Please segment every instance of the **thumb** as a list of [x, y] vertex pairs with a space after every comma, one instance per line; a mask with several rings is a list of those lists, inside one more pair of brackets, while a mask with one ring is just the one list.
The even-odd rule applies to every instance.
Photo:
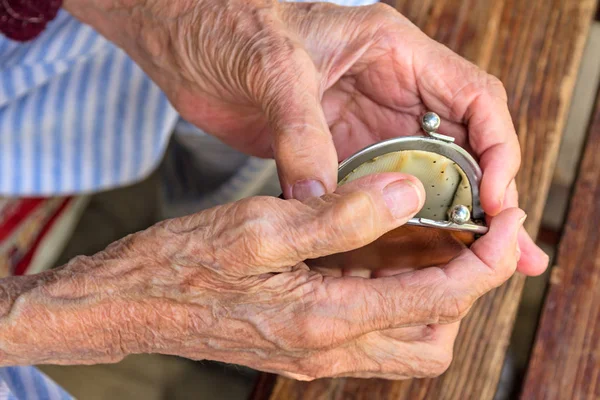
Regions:
[[291, 218], [287, 220], [293, 225], [293, 236], [298, 259], [292, 261], [298, 262], [356, 249], [371, 243], [384, 234], [404, 224], [422, 208], [425, 200], [424, 188], [418, 179], [409, 175], [396, 173], [370, 175], [349, 183], [339, 188], [334, 195], [309, 200], [303, 206], [311, 210], [304, 213], [310, 213], [312, 218]]
[[337, 154], [329, 128], [321, 104], [318, 74], [311, 60], [306, 56], [294, 61], [296, 67], [274, 78], [286, 84], [275, 84], [273, 89], [264, 100], [267, 105], [266, 112], [273, 135], [273, 152], [277, 164], [280, 181], [285, 198], [294, 198], [302, 201], [312, 197], [317, 197], [335, 190], [337, 183], [337, 173], [338, 161]]
[[219, 252], [218, 259], [246, 275], [288, 271], [302, 261], [318, 258], [363, 247], [389, 231], [405, 223], [421, 209], [425, 200], [425, 191], [420, 181], [414, 176], [398, 173], [385, 173], [366, 176], [339, 187], [336, 193], [310, 199], [302, 203], [295, 200], [285, 200], [268, 197], [254, 197], [204, 212], [199, 215], [210, 215], [212, 220], [219, 220], [213, 232], [211, 246]]
[[[289, 271], [300, 262], [356, 249], [365, 246], [384, 234], [404, 224], [422, 208], [425, 200], [425, 191], [420, 181], [414, 176], [398, 173], [372, 174], [339, 187], [336, 193], [310, 199], [302, 203], [295, 200], [284, 200], [271, 197], [254, 197], [214, 208], [192, 216], [193, 226], [211, 225], [210, 248], [214, 249], [214, 257], [219, 261], [219, 265], [229, 265], [229, 272], [239, 273], [243, 276]], [[185, 231], [191, 230], [186, 224]]]

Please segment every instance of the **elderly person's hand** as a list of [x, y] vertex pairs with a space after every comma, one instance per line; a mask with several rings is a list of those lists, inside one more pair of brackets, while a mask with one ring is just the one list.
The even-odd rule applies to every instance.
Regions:
[[[419, 116], [427, 110], [434, 111], [443, 117], [442, 133], [454, 136], [459, 143], [477, 156], [482, 167], [481, 200], [485, 213], [496, 216], [501, 210], [518, 204], [514, 179], [520, 164], [519, 146], [507, 105], [505, 89], [498, 80], [428, 37], [393, 8], [380, 4], [364, 7], [342, 7], [329, 4], [281, 3], [275, 0], [66, 0], [65, 5], [75, 16], [92, 25], [127, 51], [166, 93], [183, 117], [236, 148], [250, 154], [276, 157], [284, 196], [301, 200], [335, 191], [338, 162], [366, 145], [388, 138], [420, 133]], [[519, 242], [523, 255], [519, 264], [519, 271], [533, 275], [541, 273], [549, 260], [522, 229]]]
[[422, 184], [414, 177], [394, 173], [370, 176], [338, 188], [336, 193], [303, 202], [270, 198], [251, 198], [178, 219], [169, 220], [117, 242], [95, 256], [77, 258], [63, 268], [32, 276], [7, 278], [0, 281], [0, 364], [113, 362], [129, 354], [147, 352], [177, 355], [195, 359], [210, 359], [241, 364], [302, 379], [331, 376], [403, 378], [439, 375], [448, 367], [459, 322], [478, 297], [510, 278], [518, 261], [517, 234], [525, 215], [520, 209], [505, 210], [492, 220], [489, 233], [446, 265], [371, 279], [352, 277], [326, 277], [308, 268], [303, 261], [358, 248], [406, 222], [419, 210], [425, 200]]

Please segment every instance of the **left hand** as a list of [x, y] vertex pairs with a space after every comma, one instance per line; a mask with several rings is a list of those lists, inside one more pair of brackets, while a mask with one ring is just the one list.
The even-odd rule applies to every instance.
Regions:
[[335, 193], [301, 202], [264, 197], [250, 198], [217, 207], [190, 216], [164, 221], [142, 232], [128, 236], [92, 257], [78, 257], [62, 268], [34, 275], [0, 279], [0, 365], [113, 363], [132, 353], [170, 354], [193, 359], [208, 359], [240, 364], [301, 379], [342, 376], [396, 379], [437, 376], [445, 371], [451, 361], [459, 323], [479, 297], [504, 283], [514, 272], [518, 258], [517, 235], [525, 215], [521, 209], [505, 210], [491, 222], [489, 232], [450, 262], [419, 270], [399, 272], [374, 279], [324, 276], [303, 261], [354, 250], [405, 224], [424, 205], [424, 188], [416, 177], [395, 173], [370, 175], [338, 188]]
[[[482, 168], [481, 201], [486, 214], [494, 216], [504, 209], [517, 206], [517, 194], [514, 179], [520, 164], [520, 149], [507, 104], [507, 95], [500, 81], [427, 36], [393, 8], [382, 4], [363, 7], [342, 7], [329, 4], [281, 3], [275, 0], [148, 0], [67, 0], [65, 4], [73, 13], [125, 49], [165, 92], [184, 118], [236, 148], [250, 154], [276, 159], [284, 195], [302, 200], [334, 191], [337, 186], [337, 163], [367, 145], [387, 138], [420, 133], [419, 117], [428, 109], [442, 116], [442, 133], [456, 137], [458, 143], [476, 155]], [[532, 275], [540, 274], [547, 265], [547, 258], [523, 230], [520, 235], [521, 258], [519, 271]]]

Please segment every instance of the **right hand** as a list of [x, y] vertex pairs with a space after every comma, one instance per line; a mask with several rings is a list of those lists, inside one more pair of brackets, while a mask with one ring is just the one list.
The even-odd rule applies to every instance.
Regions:
[[[449, 366], [459, 323], [477, 298], [506, 281], [514, 273], [518, 259], [517, 236], [524, 214], [520, 209], [508, 209], [493, 219], [488, 233], [446, 265], [371, 279], [327, 276], [308, 268], [304, 261], [358, 248], [408, 221], [421, 207], [425, 198], [422, 186], [415, 177], [394, 173], [369, 176], [338, 188], [336, 193], [305, 201], [252, 198], [208, 210], [192, 216], [162, 222], [148, 230], [125, 238], [93, 257], [75, 260], [46, 280], [45, 288], [20, 300], [21, 311], [12, 315], [28, 315], [28, 320], [14, 319], [8, 322], [8, 344], [1, 350], [24, 349], [23, 339], [34, 334], [39, 347], [20, 359], [21, 364], [39, 361], [64, 363], [114, 361], [128, 354], [148, 352], [177, 355], [194, 359], [211, 359], [248, 366], [301, 379], [342, 376], [389, 378], [427, 377], [441, 374]], [[41, 294], [60, 298], [59, 302], [41, 298]], [[40, 332], [51, 327], [52, 334]]]

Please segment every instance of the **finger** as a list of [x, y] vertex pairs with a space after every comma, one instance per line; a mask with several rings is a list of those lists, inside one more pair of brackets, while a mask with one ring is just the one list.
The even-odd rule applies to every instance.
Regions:
[[250, 198], [222, 208], [226, 211], [215, 217], [211, 244], [219, 253], [217, 259], [226, 261], [232, 270], [242, 269], [246, 275], [285, 271], [302, 261], [356, 249], [372, 242], [387, 232], [405, 223], [417, 213], [423, 205], [425, 198], [424, 188], [416, 177], [400, 173], [372, 174], [338, 188], [337, 193], [318, 198], [312, 198], [303, 203], [293, 200], [289, 201], [266, 197]]
[[333, 348], [313, 353], [297, 364], [311, 371], [310, 376], [314, 378], [333, 377], [377, 378], [384, 379], [401, 379], [421, 377], [431, 377], [439, 375], [446, 370], [452, 361], [454, 344], [459, 327], [459, 323], [445, 325], [425, 326], [370, 332], [344, 344]]
[[327, 286], [326, 293], [336, 293], [336, 298], [344, 299], [344, 303], [336, 304], [339, 315], [343, 315], [350, 320], [361, 320], [366, 322], [355, 329], [376, 330], [406, 326], [453, 322], [461, 319], [468, 311], [477, 298], [506, 281], [515, 271], [517, 260], [517, 236], [525, 215], [523, 211], [518, 209], [511, 209], [503, 212], [491, 221], [489, 232], [445, 266], [425, 269], [389, 277], [367, 280], [351, 279], [331, 279], [325, 282]]
[[480, 187], [482, 207], [488, 215], [496, 215], [502, 210], [507, 188], [514, 179], [519, 169], [521, 161], [520, 148], [506, 101], [501, 97], [493, 94], [492, 89], [488, 89], [489, 91], [472, 102], [466, 115], [468, 120], [469, 142], [474, 151], [479, 155], [483, 175]]
[[287, 198], [294, 198], [302, 201], [311, 197], [317, 197], [336, 190], [338, 159], [334, 144], [321, 104], [317, 72], [308, 55], [295, 54], [291, 63], [292, 69], [284, 65], [277, 67], [285, 69], [272, 77], [272, 89], [268, 91], [263, 100], [264, 106], [273, 135], [273, 150], [284, 195]]
[[339, 372], [334, 376], [350, 376], [359, 378], [384, 377], [390, 379], [401, 379], [407, 377], [435, 377], [446, 371], [452, 361], [454, 344], [458, 333], [460, 323], [456, 323], [441, 325], [431, 325], [371, 332], [357, 339], [356, 344], [352, 349], [356, 356], [350, 355], [350, 361], [358, 356], [354, 365], [362, 365], [359, 370], [354, 369], [347, 372]]
[[423, 51], [414, 59], [419, 91], [425, 105], [443, 117], [467, 124], [469, 144], [479, 158], [483, 173], [481, 185], [481, 204], [488, 215], [495, 215], [501, 211], [506, 189], [517, 173], [521, 158], [518, 141], [507, 103], [506, 92], [500, 81], [435, 41], [429, 40], [430, 51]]
[[538, 276], [545, 272], [549, 263], [549, 256], [538, 246], [536, 244], [525, 229], [521, 228], [519, 232], [518, 241], [521, 252], [521, 256], [517, 268], [518, 271], [528, 276]]
[[[517, 208], [511, 208], [504, 211], [492, 220], [490, 224], [489, 232], [471, 245], [470, 249], [466, 250], [444, 268], [447, 275], [465, 289], [475, 289], [474, 294], [478, 297], [502, 284], [512, 276], [516, 269], [516, 265], [519, 257], [517, 244], [519, 232], [526, 218], [524, 211]], [[466, 263], [467, 268], [462, 266], [462, 262]]]
[[348, 251], [365, 246], [391, 230], [403, 225], [422, 208], [425, 198], [424, 189], [420, 181], [413, 176], [399, 173], [385, 173], [370, 175], [353, 181], [338, 188], [333, 196], [321, 199], [313, 198], [303, 206], [312, 210], [312, 218], [299, 225], [294, 218], [288, 218], [288, 222], [293, 226], [294, 244], [297, 253], [301, 260], [317, 258]]
[[[518, 242], [521, 254], [517, 267], [518, 271], [528, 276], [537, 276], [543, 273], [546, 269], [548, 267], [549, 259], [548, 255], [538, 246], [535, 243], [523, 226], [519, 232]], [[518, 203], [518, 193], [516, 183], [513, 179], [507, 190], [504, 203], [504, 207], [516, 207]]]

